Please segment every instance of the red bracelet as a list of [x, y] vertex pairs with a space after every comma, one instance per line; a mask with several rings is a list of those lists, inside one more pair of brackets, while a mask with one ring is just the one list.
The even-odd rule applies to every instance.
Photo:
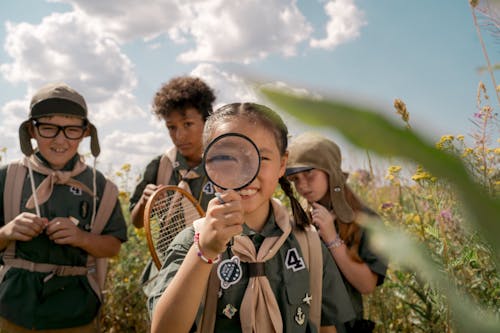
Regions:
[[195, 233], [194, 238], [194, 245], [197, 252], [197, 256], [203, 260], [205, 262], [209, 264], [213, 264], [218, 263], [220, 259], [220, 255], [218, 256], [214, 259], [212, 259], [205, 257], [201, 250], [199, 246], [199, 233]]

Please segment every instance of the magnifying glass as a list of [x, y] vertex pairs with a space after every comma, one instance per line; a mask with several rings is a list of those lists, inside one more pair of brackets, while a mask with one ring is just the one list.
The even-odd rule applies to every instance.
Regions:
[[211, 141], [205, 150], [203, 157], [203, 163], [206, 175], [211, 182], [216, 186], [224, 190], [230, 189], [237, 190], [241, 189], [250, 184], [256, 177], [259, 171], [261, 159], [259, 151], [256, 145], [251, 139], [244, 135], [239, 133], [227, 133], [217, 137]]
[[[259, 171], [261, 159], [259, 151], [254, 142], [246, 136], [239, 133], [226, 133], [216, 138], [208, 144], [203, 155], [203, 163], [205, 172], [209, 180], [216, 186], [223, 190], [238, 190], [243, 188], [250, 184], [256, 177]], [[242, 275], [240, 260], [235, 254], [232, 258], [221, 261], [217, 268], [217, 274], [221, 282], [221, 288], [226, 289], [240, 280]], [[214, 193], [221, 204], [224, 204], [219, 192]], [[234, 239], [233, 237], [228, 244], [228, 247], [232, 246]]]

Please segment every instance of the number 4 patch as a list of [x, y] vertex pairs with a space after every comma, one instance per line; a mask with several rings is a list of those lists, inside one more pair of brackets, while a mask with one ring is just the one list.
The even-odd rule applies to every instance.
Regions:
[[210, 181], [206, 183], [203, 188], [203, 192], [210, 195], [215, 193], [215, 190], [213, 185]]
[[296, 272], [305, 268], [306, 268], [303, 258], [300, 256], [296, 248], [292, 248], [287, 251], [287, 252], [285, 260], [286, 267], [287, 269], [291, 269], [295, 272]]

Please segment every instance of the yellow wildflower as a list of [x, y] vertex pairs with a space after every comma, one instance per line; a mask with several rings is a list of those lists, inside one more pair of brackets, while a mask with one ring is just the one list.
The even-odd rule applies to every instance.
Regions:
[[391, 174], [395, 174], [400, 172], [402, 168], [402, 167], [397, 165], [393, 165], [388, 168], [388, 172]]
[[413, 181], [417, 182], [421, 181], [426, 180], [433, 182], [436, 180], [436, 177], [432, 176], [429, 172], [425, 171], [422, 166], [417, 166], [417, 169], [414, 175], [411, 177]]
[[463, 157], [466, 157], [472, 154], [473, 154], [474, 150], [471, 148], [465, 148], [462, 154]]

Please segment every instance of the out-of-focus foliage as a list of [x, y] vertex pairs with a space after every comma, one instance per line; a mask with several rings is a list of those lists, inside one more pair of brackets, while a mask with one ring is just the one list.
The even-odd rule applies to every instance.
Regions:
[[401, 166], [390, 166], [384, 182], [374, 182], [374, 176], [363, 170], [353, 174], [351, 185], [362, 198], [384, 218], [385, 226], [371, 225], [375, 247], [390, 258], [391, 265], [386, 282], [375, 294], [367, 298], [367, 315], [378, 323], [377, 332], [435, 332], [455, 331], [500, 332], [500, 280], [497, 268], [500, 246], [498, 239], [500, 208], [498, 197], [499, 148], [488, 146], [489, 125], [499, 124], [488, 106], [480, 107], [475, 117], [474, 147], [467, 147], [462, 136], [444, 136], [436, 145], [426, 142], [409, 129], [409, 115], [401, 101], [395, 104], [397, 112], [407, 125], [405, 129], [390, 122], [378, 112], [346, 103], [295, 96], [279, 91], [266, 89], [262, 91], [275, 105], [310, 125], [329, 127], [340, 132], [354, 144], [388, 157], [399, 156], [416, 162], [412, 178], [413, 184], [401, 179]]

